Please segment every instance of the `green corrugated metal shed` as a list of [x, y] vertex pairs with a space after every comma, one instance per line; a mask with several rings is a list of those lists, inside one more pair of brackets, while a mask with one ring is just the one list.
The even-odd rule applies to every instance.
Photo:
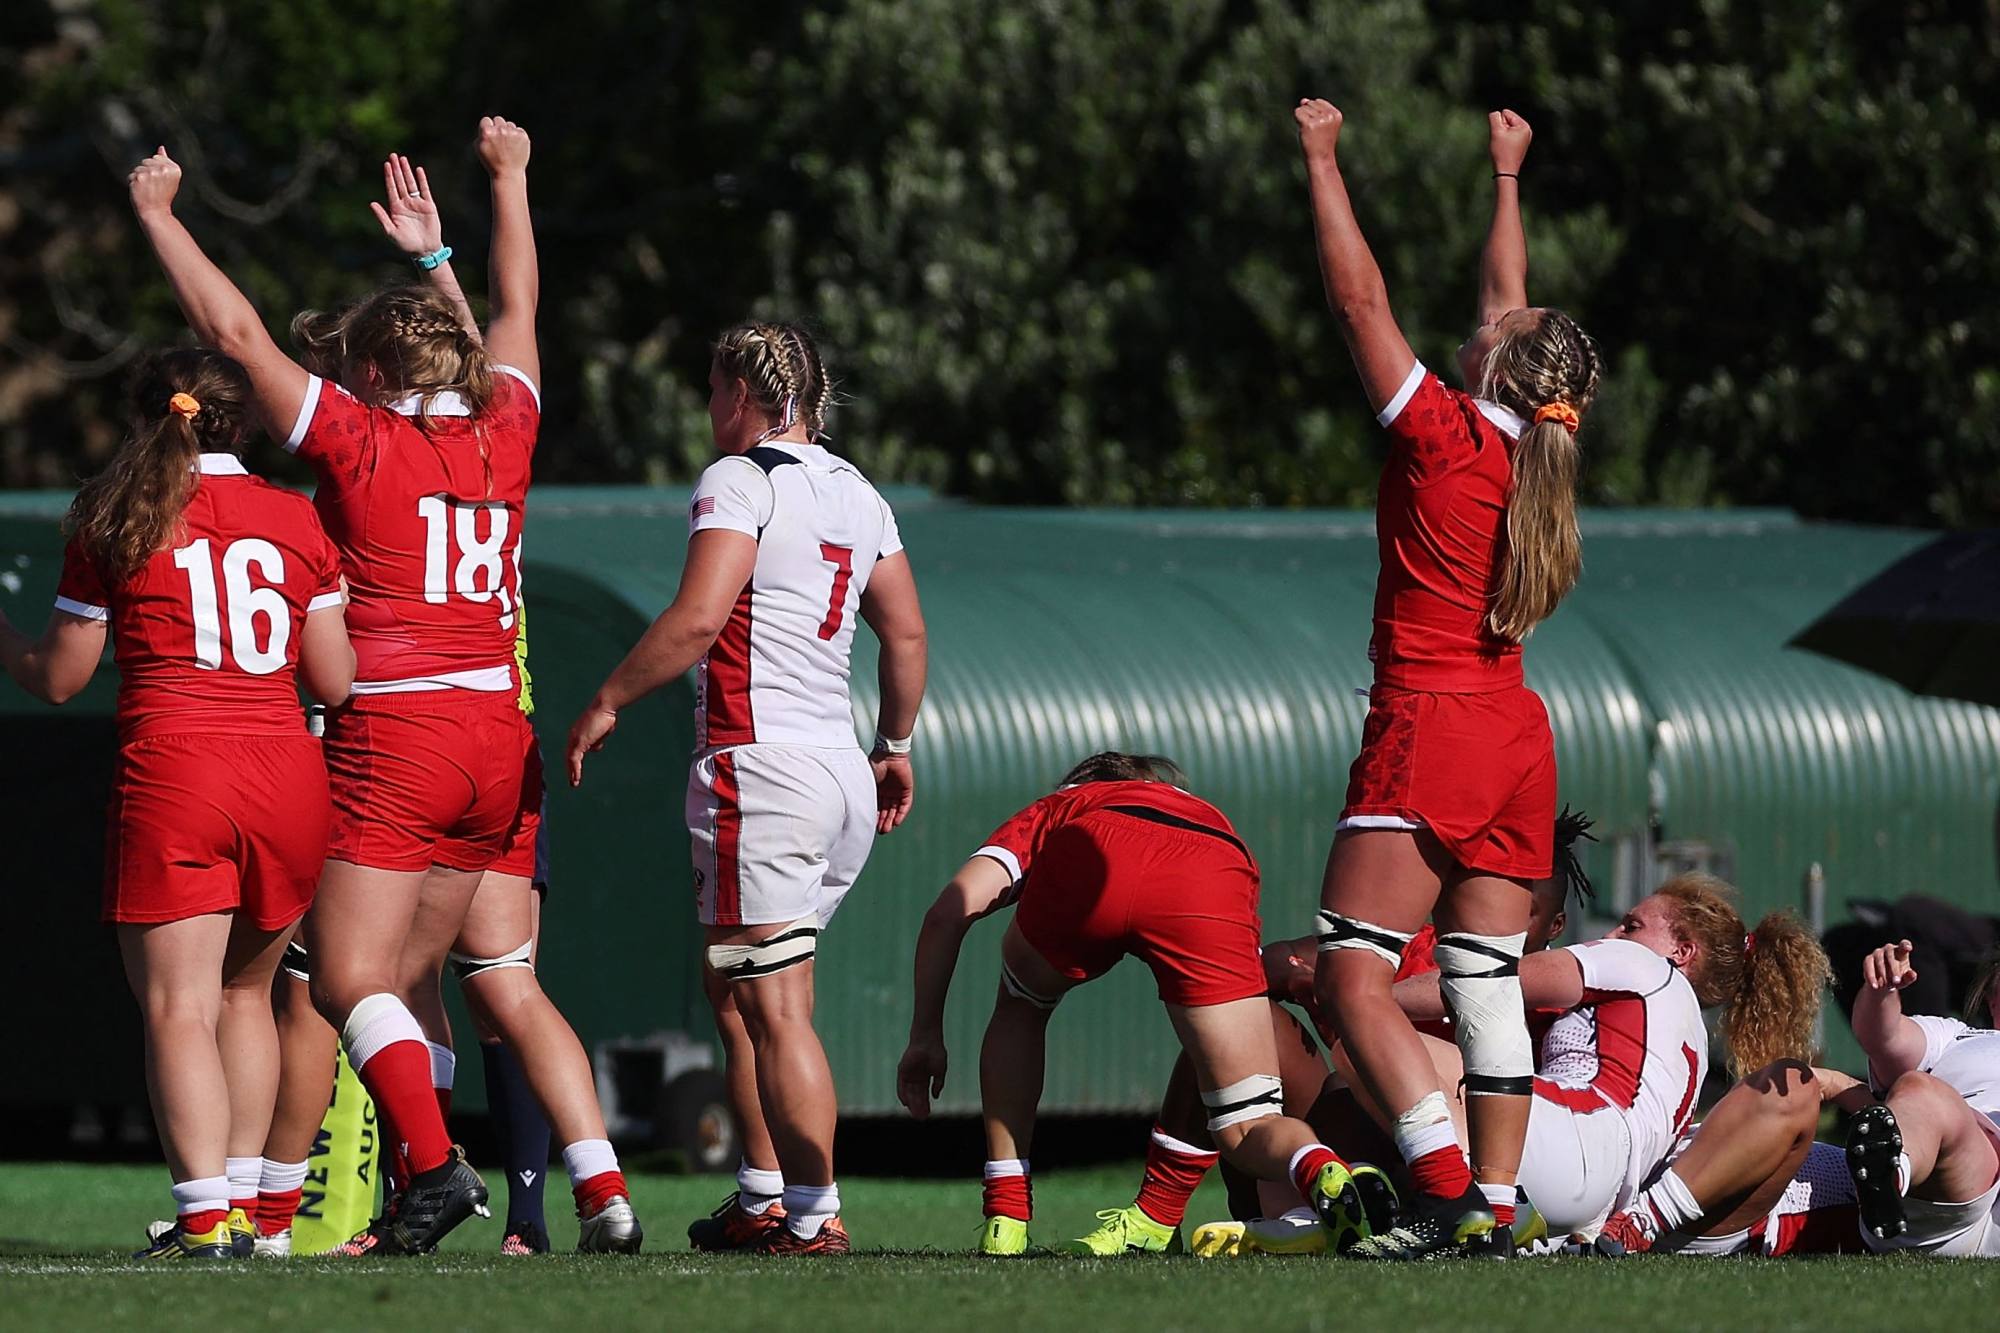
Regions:
[[[909, 958], [919, 916], [945, 878], [994, 824], [1046, 788], [1080, 754], [1110, 745], [1170, 752], [1242, 829], [1264, 864], [1266, 934], [1304, 933], [1362, 718], [1375, 550], [1367, 514], [987, 510], [892, 492], [931, 620], [933, 677], [918, 749], [919, 798], [911, 824], [885, 840], [822, 948], [821, 1019], [847, 1110], [887, 1112], [908, 1019]], [[1529, 647], [1530, 678], [1551, 705], [1565, 797], [1601, 820], [1591, 866], [1610, 896], [1637, 896], [1657, 873], [1657, 848], [1732, 872], [1753, 908], [1796, 904], [1808, 865], [1824, 865], [1833, 920], [1847, 897], [1888, 896], [1918, 888], [1989, 908], [1996, 883], [1994, 816], [2000, 788], [2000, 712], [1909, 697], [1894, 685], [1782, 646], [1791, 634], [1861, 581], [1925, 539], [1921, 532], [1806, 524], [1780, 512], [1622, 512], [1587, 515], [1585, 582]], [[557, 791], [551, 813], [557, 871], [542, 973], [589, 1043], [681, 1025], [703, 1030], [681, 812], [692, 700], [684, 684], [631, 711], [581, 792]], [[538, 488], [524, 557], [541, 731], [551, 752], [599, 679], [673, 593], [685, 544], [685, 491]], [[1067, 1003], [1054, 1031], [1046, 1106], [1074, 1110], [1141, 1109], [1156, 1099], [1172, 1040], [1142, 970], [1131, 965]], [[970, 937], [948, 1020], [955, 1065], [945, 1108], [974, 1106], [977, 1040], [997, 974], [995, 922]], [[0, 499], [0, 568], [31, 544], [42, 553], [0, 580], [0, 606], [32, 626], [46, 603], [46, 532], [50, 502]], [[856, 644], [857, 730], [873, 720], [873, 641], [864, 633]], [[8, 522], [8, 514], [40, 504], [42, 518]]]

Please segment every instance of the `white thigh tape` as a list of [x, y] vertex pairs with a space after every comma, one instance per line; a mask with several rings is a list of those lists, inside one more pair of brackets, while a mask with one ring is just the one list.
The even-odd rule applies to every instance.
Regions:
[[310, 956], [306, 946], [295, 937], [287, 945], [281, 961], [281, 968], [288, 975], [301, 982], [311, 982]]
[[1412, 938], [1411, 934], [1400, 932], [1321, 909], [1315, 917], [1315, 931], [1320, 953], [1343, 949], [1359, 949], [1371, 952], [1389, 963], [1392, 968], [1400, 965], [1403, 951]]
[[1525, 932], [1507, 936], [1487, 936], [1455, 932], [1438, 936], [1435, 957], [1439, 967], [1441, 993], [1454, 1021], [1454, 1034], [1464, 1062], [1467, 1095], [1529, 1095], [1533, 1090], [1534, 1054], [1526, 1023], [1518, 966], [1525, 943]]
[[790, 923], [772, 936], [755, 944], [710, 946], [705, 952], [709, 965], [719, 975], [730, 981], [747, 980], [769, 975], [809, 961], [815, 956], [818, 931], [817, 918], [808, 918]]
[[1055, 1009], [1060, 1001], [1060, 996], [1051, 997], [1042, 995], [1025, 985], [1003, 961], [1001, 971], [1001, 979], [1003, 987], [1009, 995], [1039, 1009], [1047, 1011]]
[[523, 968], [534, 971], [532, 943], [530, 939], [502, 956], [490, 958], [477, 958], [453, 950], [448, 956], [453, 972], [461, 983], [483, 973], [508, 968]]
[[1210, 1112], [1207, 1128], [1213, 1132], [1247, 1121], [1283, 1113], [1282, 1081], [1275, 1075], [1257, 1074], [1220, 1089], [1202, 1092], [1202, 1100]]

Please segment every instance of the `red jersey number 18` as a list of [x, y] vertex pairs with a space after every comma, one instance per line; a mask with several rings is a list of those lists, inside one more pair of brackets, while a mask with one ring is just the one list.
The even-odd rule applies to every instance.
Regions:
[[[285, 578], [284, 557], [275, 545], [260, 538], [244, 538], [228, 544], [220, 559], [222, 582], [228, 601], [228, 651], [237, 668], [251, 675], [271, 675], [285, 667], [291, 626], [287, 604], [277, 587]], [[173, 552], [174, 564], [188, 576], [194, 635], [194, 653], [197, 664], [206, 669], [221, 668], [224, 636], [210, 539], [203, 538]], [[266, 642], [259, 648], [257, 619], [260, 615], [266, 619]], [[253, 588], [249, 576], [253, 567], [269, 583]]]
[[[426, 527], [424, 594], [427, 603], [444, 604], [453, 593], [473, 603], [498, 599], [500, 627], [511, 628], [514, 622], [513, 599], [503, 580], [503, 554], [509, 532], [510, 516], [504, 504], [497, 502], [446, 501], [442, 496], [424, 496], [417, 501], [418, 513]], [[489, 516], [483, 538], [479, 533], [479, 517], [483, 512]]]

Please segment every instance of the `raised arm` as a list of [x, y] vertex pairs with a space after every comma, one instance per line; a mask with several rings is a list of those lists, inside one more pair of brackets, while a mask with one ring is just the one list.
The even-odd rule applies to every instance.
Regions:
[[79, 693], [91, 679], [102, 656], [108, 632], [107, 620], [55, 610], [39, 639], [30, 639], [0, 614], [0, 663], [14, 680], [30, 694], [46, 703], [61, 705]]
[[450, 302], [462, 327], [476, 340], [482, 338], [475, 316], [450, 263], [450, 252], [443, 244], [441, 218], [422, 167], [414, 167], [407, 158], [393, 153], [384, 161], [385, 203], [370, 202], [370, 208], [392, 244], [418, 267], [427, 282]]
[[584, 755], [600, 748], [617, 725], [618, 711], [690, 670], [712, 646], [755, 567], [757, 540], [742, 533], [720, 528], [693, 533], [676, 597], [609, 676], [572, 728], [567, 756], [571, 785], [580, 785]]
[[162, 147], [132, 171], [128, 184], [136, 216], [197, 339], [239, 362], [248, 374], [266, 431], [276, 440], [286, 439], [298, 418], [310, 376], [276, 344], [248, 299], [208, 257], [171, 210], [182, 172]]
[[1328, 303], [1340, 325], [1372, 409], [1380, 413], [1403, 385], [1416, 359], [1392, 315], [1383, 278], [1355, 217], [1336, 158], [1336, 146], [1343, 119], [1341, 112], [1325, 100], [1303, 99], [1295, 112], [1310, 187], [1318, 254]]
[[1483, 329], [1514, 309], [1526, 308], [1528, 257], [1519, 204], [1519, 174], [1532, 137], [1532, 127], [1514, 111], [1502, 109], [1489, 114], [1489, 151], [1493, 170], [1494, 202], [1492, 218], [1482, 255], [1476, 323]]
[[493, 218], [489, 266], [489, 321], [485, 336], [489, 351], [497, 362], [516, 367], [538, 386], [541, 379], [536, 324], [539, 295], [539, 271], [528, 200], [526, 171], [531, 151], [529, 136], [518, 125], [497, 116], [481, 120], [477, 151], [490, 176]]
[[931, 1101], [942, 1094], [948, 1061], [943, 1029], [945, 1004], [965, 936], [972, 924], [1002, 906], [1012, 881], [1010, 871], [988, 856], [975, 856], [964, 864], [927, 912], [920, 928], [914, 964], [914, 1003], [909, 1042], [898, 1068], [897, 1089], [899, 1100], [918, 1119], [929, 1116]]
[[1910, 966], [1913, 947], [1908, 939], [1875, 948], [1863, 961], [1863, 984], [1854, 1001], [1851, 1017], [1852, 1031], [1868, 1059], [1870, 1075], [1877, 1086], [1886, 1088], [1903, 1074], [1916, 1070], [1921, 1065], [1927, 1043], [1922, 1028], [1904, 1014], [1899, 992], [1915, 980], [1918, 973]]
[[913, 801], [913, 770], [909, 754], [892, 752], [887, 746], [905, 742], [912, 736], [927, 680], [927, 634], [913, 574], [906, 553], [899, 551], [877, 563], [860, 600], [860, 613], [881, 642], [877, 673], [881, 696], [877, 726], [878, 740], [870, 756], [878, 787], [878, 833], [889, 833], [907, 817]]

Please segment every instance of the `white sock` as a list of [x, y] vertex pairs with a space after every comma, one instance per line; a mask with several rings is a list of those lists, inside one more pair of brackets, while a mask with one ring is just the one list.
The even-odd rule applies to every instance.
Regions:
[[787, 1215], [787, 1224], [794, 1234], [802, 1239], [810, 1239], [818, 1235], [824, 1224], [838, 1216], [840, 1203], [837, 1183], [824, 1186], [786, 1185], [783, 1195], [783, 1202]]
[[296, 1163], [282, 1163], [266, 1158], [261, 1160], [259, 1191], [266, 1193], [282, 1193], [301, 1188], [308, 1172], [308, 1164], [303, 1161]]
[[170, 1189], [177, 1216], [213, 1211], [227, 1212], [229, 1205], [230, 1180], [225, 1175], [174, 1183]]
[[1396, 1146], [1405, 1163], [1411, 1163], [1435, 1151], [1458, 1146], [1456, 1133], [1442, 1094], [1433, 1091], [1396, 1118], [1393, 1127], [1393, 1135]]
[[226, 1177], [229, 1183], [230, 1202], [254, 1198], [258, 1192], [262, 1168], [262, 1157], [225, 1157]]
[[452, 1047], [426, 1041], [430, 1056], [432, 1083], [434, 1089], [450, 1090], [454, 1087], [456, 1058]]
[[738, 1206], [741, 1211], [752, 1216], [762, 1215], [779, 1202], [786, 1189], [781, 1171], [753, 1168], [746, 1161], [740, 1163], [736, 1177], [738, 1190]]
[[1898, 1153], [1896, 1165], [1898, 1194], [1907, 1195], [1913, 1174], [1913, 1165], [1907, 1153]]
[[1517, 1203], [1516, 1185], [1478, 1182], [1478, 1189], [1490, 1208], [1515, 1207]]
[[1649, 1209], [1658, 1222], [1661, 1233], [1672, 1232], [1698, 1221], [1703, 1212], [1702, 1206], [1685, 1183], [1674, 1170], [1668, 1169], [1635, 1200], [1628, 1212], [1636, 1212], [1643, 1208]]
[[618, 1160], [609, 1140], [579, 1140], [565, 1147], [562, 1156], [572, 1187], [602, 1173], [618, 1170]]
[[1018, 1175], [1025, 1176], [1030, 1174], [1029, 1159], [995, 1159], [986, 1161], [983, 1168], [983, 1178], [989, 1180]]

